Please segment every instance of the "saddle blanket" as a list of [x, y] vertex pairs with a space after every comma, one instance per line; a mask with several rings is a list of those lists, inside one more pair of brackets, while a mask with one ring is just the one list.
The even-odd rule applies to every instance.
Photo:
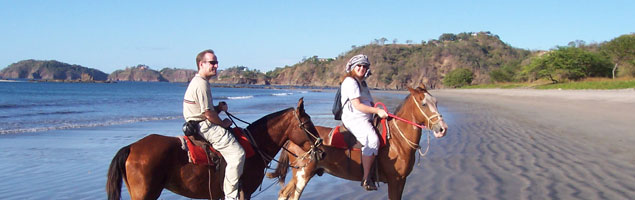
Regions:
[[[200, 146], [193, 144], [191, 140], [186, 136], [179, 136], [182, 144], [182, 148], [188, 152], [189, 161], [194, 164], [213, 165], [213, 163], [208, 163], [208, 161], [205, 150]], [[252, 146], [247, 137], [243, 133], [241, 128], [236, 127], [230, 131], [235, 137], [243, 148], [245, 152], [245, 157], [249, 158], [255, 155], [255, 151]], [[211, 147], [211, 144], [210, 149], [213, 153], [217, 155], [222, 155], [218, 151]]]
[[[326, 141], [325, 145], [337, 148], [344, 149], [351, 149], [357, 151], [361, 149], [353, 147], [357, 141], [350, 131], [346, 130], [341, 124], [332, 129], [331, 133], [327, 136], [329, 137]], [[382, 131], [381, 135], [378, 134], [380, 143], [379, 148], [385, 147], [387, 140], [387, 127], [382, 125]], [[386, 124], [386, 119], [382, 119], [380, 124]], [[343, 131], [340, 129], [344, 129]]]

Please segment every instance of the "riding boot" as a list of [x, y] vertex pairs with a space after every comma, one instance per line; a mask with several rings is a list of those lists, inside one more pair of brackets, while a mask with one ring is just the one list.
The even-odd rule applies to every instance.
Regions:
[[374, 181], [371, 179], [367, 179], [362, 181], [361, 185], [364, 189], [368, 191], [372, 191], [377, 190], [377, 188]]

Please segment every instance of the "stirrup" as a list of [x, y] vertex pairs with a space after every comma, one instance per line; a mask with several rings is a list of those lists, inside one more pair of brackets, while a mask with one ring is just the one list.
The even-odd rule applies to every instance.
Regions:
[[367, 191], [372, 191], [377, 190], [377, 188], [374, 182], [375, 181], [369, 180], [363, 180], [361, 186]]

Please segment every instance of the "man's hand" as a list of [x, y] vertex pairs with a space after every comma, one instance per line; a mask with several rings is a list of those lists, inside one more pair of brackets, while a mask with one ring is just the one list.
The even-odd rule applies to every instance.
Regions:
[[232, 125], [232, 121], [230, 119], [226, 118], [222, 121], [221, 127], [228, 129], [230, 129], [228, 128]]
[[227, 111], [228, 109], [228, 107], [226, 103], [227, 102], [221, 101], [218, 104], [217, 108], [217, 112]]

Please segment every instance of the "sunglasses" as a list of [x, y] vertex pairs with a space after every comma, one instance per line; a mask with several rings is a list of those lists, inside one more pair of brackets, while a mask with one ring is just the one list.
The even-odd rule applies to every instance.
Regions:
[[370, 66], [368, 65], [356, 65], [365, 69], [369, 69]]
[[218, 64], [218, 61], [204, 61], [212, 65], [214, 65]]

